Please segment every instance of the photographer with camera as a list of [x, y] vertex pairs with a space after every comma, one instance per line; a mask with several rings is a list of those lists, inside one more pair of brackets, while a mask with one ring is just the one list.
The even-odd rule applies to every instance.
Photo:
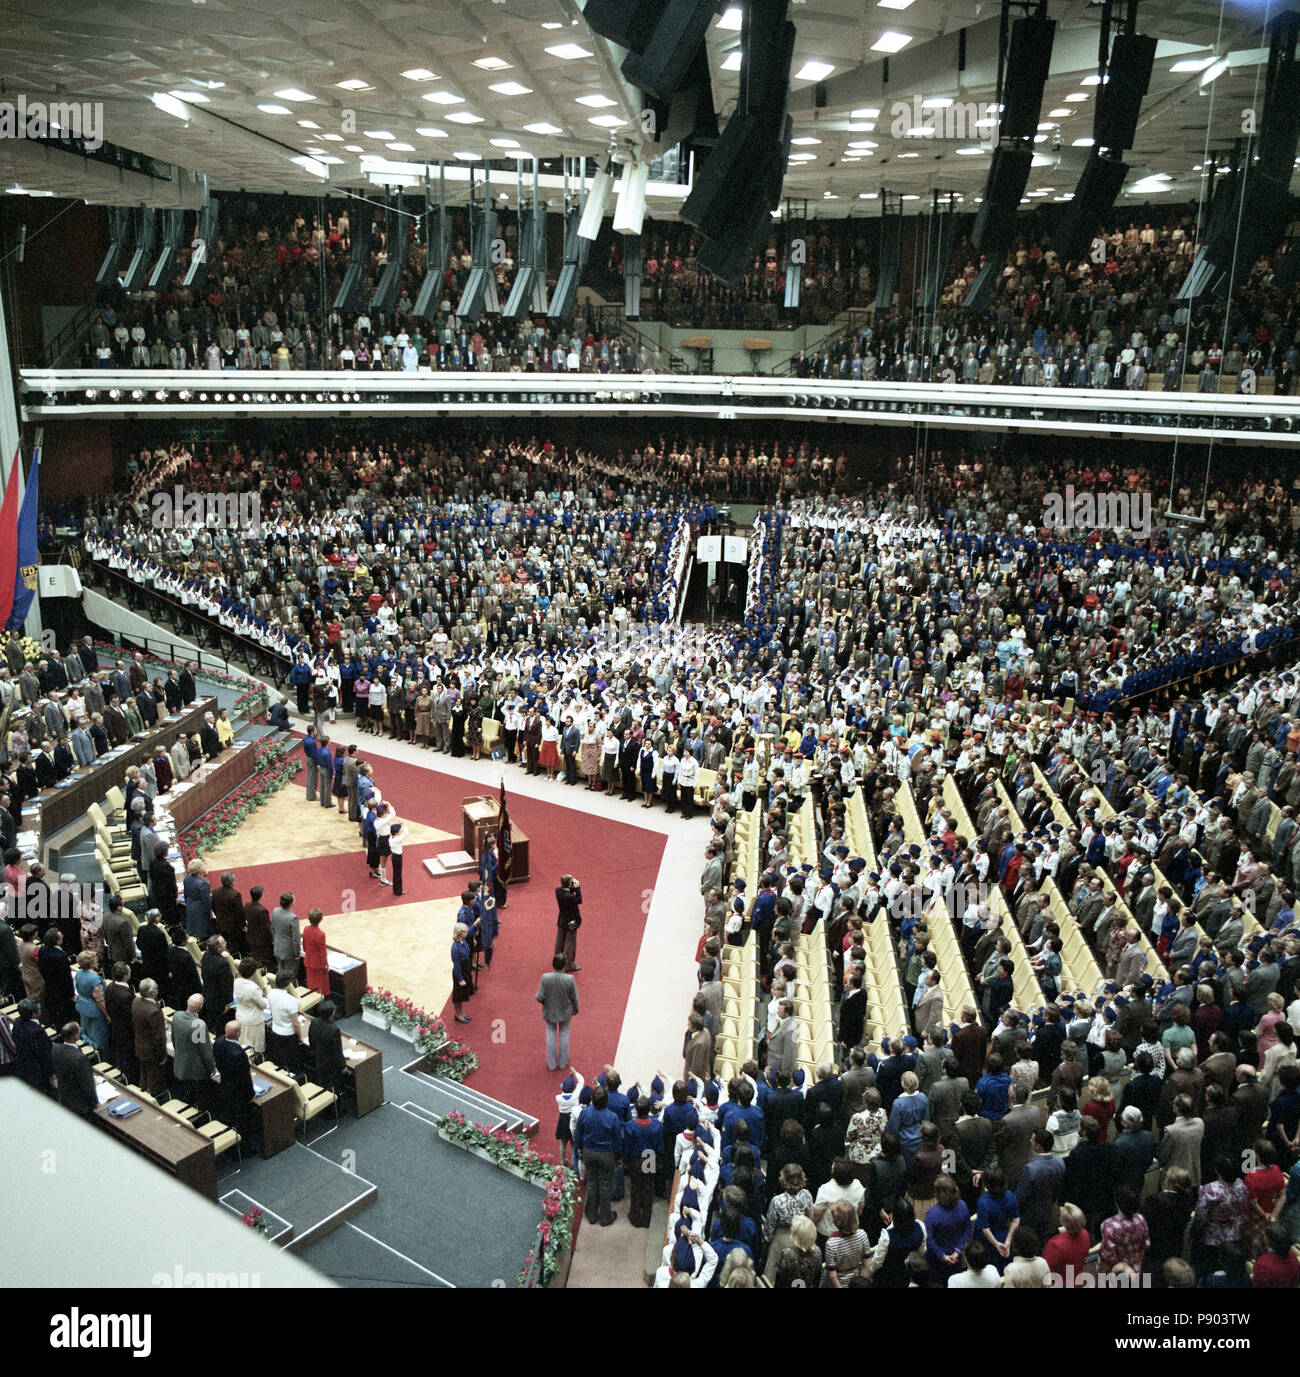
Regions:
[[581, 969], [576, 963], [577, 932], [582, 922], [580, 908], [582, 898], [579, 881], [571, 875], [566, 874], [561, 877], [561, 882], [555, 891], [558, 907], [555, 955], [565, 957], [565, 972], [572, 973]]

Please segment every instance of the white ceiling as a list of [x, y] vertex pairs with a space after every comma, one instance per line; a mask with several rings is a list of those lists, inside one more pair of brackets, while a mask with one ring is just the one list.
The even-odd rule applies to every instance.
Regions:
[[[636, 136], [639, 97], [621, 82], [618, 52], [588, 31], [575, 0], [319, 0], [295, 9], [261, 0], [20, 0], [0, 0], [4, 96], [103, 102], [105, 139], [209, 178], [213, 190], [304, 191], [361, 186], [366, 178], [357, 149], [402, 163], [450, 160], [461, 152], [506, 158], [490, 140], [513, 140], [530, 155], [599, 154], [609, 146], [610, 129], [592, 118], [622, 118], [621, 133]], [[832, 64], [826, 108], [814, 109], [813, 81], [792, 81], [791, 106], [798, 143], [786, 182], [787, 195], [811, 200], [825, 213], [871, 212], [881, 186], [918, 198], [908, 209], [927, 207], [931, 190], [953, 191], [972, 201], [982, 188], [989, 154], [957, 155], [970, 139], [897, 139], [891, 132], [893, 102], [936, 97], [975, 102], [994, 100], [998, 7], [994, 0], [915, 0], [903, 11], [866, 0], [820, 0], [790, 7], [798, 32], [794, 72], [810, 60]], [[1131, 163], [1136, 175], [1169, 174], [1167, 200], [1195, 195], [1206, 146], [1225, 150], [1240, 131], [1242, 110], [1262, 103], [1264, 70], [1256, 61], [1232, 67], [1204, 90], [1198, 74], [1169, 71], [1179, 56], [1206, 57], [1260, 48], [1259, 22], [1241, 9], [1197, 0], [1157, 0], [1141, 7], [1139, 29], [1163, 38]], [[1073, 110], [1052, 120], [1028, 186], [1043, 199], [1071, 192], [1087, 152], [1072, 141], [1090, 135], [1094, 88], [1080, 83], [1096, 66], [1098, 7], [1074, 0], [1049, 7], [1059, 30], [1043, 111]], [[139, 200], [138, 188], [91, 185], [62, 159], [38, 159], [32, 146], [0, 139], [2, 183], [99, 200]], [[721, 67], [741, 35], [714, 22], [709, 38], [716, 101], [724, 118], [734, 101], [737, 76]], [[189, 91], [208, 97], [188, 125], [152, 104], [154, 94]], [[884, 78], [883, 59], [871, 46], [887, 28], [912, 36]], [[301, 155], [335, 158], [326, 184], [289, 160]], [[592, 55], [568, 60], [545, 49], [574, 42]], [[967, 28], [967, 68], [957, 72], [957, 32]], [[530, 89], [507, 95], [489, 88], [510, 81]], [[525, 127], [542, 122], [562, 132], [538, 135]], [[863, 106], [882, 111], [876, 119], [851, 118]], [[311, 101], [276, 96], [288, 88], [308, 93]], [[611, 105], [581, 104], [583, 96], [604, 96]], [[459, 99], [442, 104], [424, 98], [439, 92]], [[477, 115], [481, 122], [457, 123], [458, 111]], [[402, 74], [415, 68], [435, 74], [416, 80]], [[350, 80], [365, 81], [364, 90], [341, 89]], [[280, 105], [289, 113], [260, 111], [259, 105]], [[484, 58], [509, 65], [485, 70]], [[866, 139], [875, 149], [848, 147]]]

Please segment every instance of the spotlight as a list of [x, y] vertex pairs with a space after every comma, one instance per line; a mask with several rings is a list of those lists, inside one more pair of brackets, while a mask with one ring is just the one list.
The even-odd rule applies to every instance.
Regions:
[[155, 400], [161, 403], [166, 402], [168, 394], [165, 390], [159, 389], [154, 393]]
[[108, 393], [109, 401], [116, 402], [121, 399], [122, 394], [119, 389], [111, 389]]
[[208, 394], [205, 392], [200, 392], [198, 397], [199, 403], [206, 403], [208, 399]]
[[251, 394], [247, 393], [243, 393], [241, 397], [241, 401], [246, 404], [252, 401]]
[[255, 394], [254, 400], [257, 404], [261, 404], [265, 403], [267, 399], [264, 393]]
[[90, 402], [96, 401], [99, 395], [97, 390], [90, 388], [85, 390], [84, 396], [86, 400]]
[[227, 402], [234, 403], [237, 399], [235, 394], [232, 392], [227, 394]]
[[188, 402], [191, 398], [192, 394], [190, 390], [186, 389], [182, 389], [178, 394], [178, 399], [182, 402]]
[[145, 396], [143, 389], [133, 389], [130, 395], [132, 401], [139, 402], [143, 400]]

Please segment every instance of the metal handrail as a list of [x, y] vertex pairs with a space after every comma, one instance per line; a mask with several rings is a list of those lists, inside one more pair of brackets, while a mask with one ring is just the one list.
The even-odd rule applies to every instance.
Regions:
[[[873, 308], [849, 307], [844, 314], [848, 317], [835, 330], [818, 340], [815, 347], [819, 352], [851, 335], [856, 335], [865, 320], [870, 319], [873, 314]], [[792, 376], [797, 360], [797, 353], [793, 353], [772, 370], [774, 376]]]
[[[277, 688], [287, 682], [291, 662], [273, 651], [230, 630], [208, 615], [133, 581], [120, 572], [94, 559], [88, 559], [85, 566], [106, 582], [109, 576], [145, 602], [147, 608], [150, 598], [174, 618], [183, 617], [204, 628], [214, 639], [219, 651], [225, 652], [228, 646], [241, 652], [247, 673], [258, 676], [266, 669]], [[198, 645], [193, 653], [185, 649], [184, 656], [202, 666], [202, 646]], [[118, 633], [125, 639], [144, 642], [147, 650], [150, 638], [136, 636], [132, 633]], [[158, 641], [174, 652], [177, 648], [171, 641]], [[222, 664], [230, 664], [230, 654], [221, 653]], [[215, 658], [210, 652], [209, 662]]]
[[67, 356], [88, 334], [94, 319], [98, 313], [97, 307], [87, 303], [79, 307], [74, 315], [58, 332], [45, 350], [49, 362], [46, 366], [53, 368], [59, 367]]

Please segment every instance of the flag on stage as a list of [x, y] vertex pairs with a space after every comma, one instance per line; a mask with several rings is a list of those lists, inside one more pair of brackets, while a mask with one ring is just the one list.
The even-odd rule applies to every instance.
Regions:
[[21, 458], [21, 450], [16, 450], [0, 511], [0, 625], [8, 626], [18, 576], [18, 488]]
[[498, 874], [503, 883], [509, 884], [512, 868], [512, 832], [503, 776], [500, 787], [499, 817], [497, 837], [498, 863]]
[[40, 453], [38, 448], [34, 453], [28, 474], [24, 496], [17, 520], [17, 564], [13, 585], [13, 603], [7, 622], [7, 629], [22, 630], [37, 589], [39, 560], [38, 539], [38, 488]]

